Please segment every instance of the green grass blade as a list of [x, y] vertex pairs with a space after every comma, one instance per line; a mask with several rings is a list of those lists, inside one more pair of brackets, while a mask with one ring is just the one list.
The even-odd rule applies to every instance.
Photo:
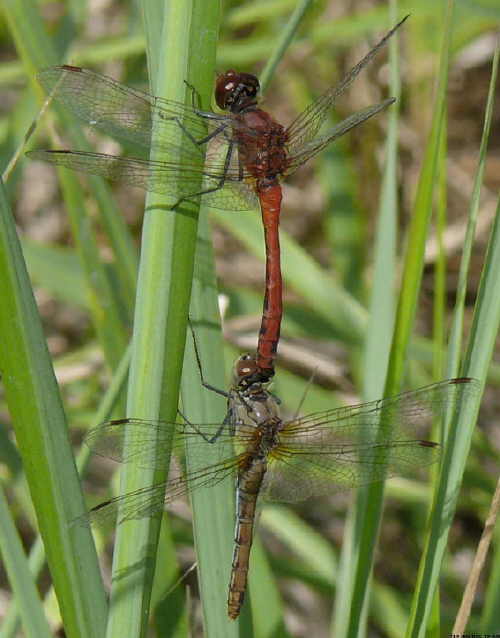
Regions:
[[86, 277], [89, 307], [92, 313], [96, 332], [108, 362], [113, 367], [117, 366], [128, 340], [126, 325], [126, 314], [117, 302], [115, 293], [109, 274], [100, 258], [97, 240], [91, 229], [92, 223], [86, 211], [80, 186], [75, 175], [61, 168], [59, 172], [61, 185], [73, 233], [81, 263]]
[[477, 221], [479, 212], [481, 188], [483, 181], [488, 143], [495, 99], [495, 91], [498, 71], [500, 44], [499, 38], [493, 58], [489, 90], [485, 113], [485, 119], [479, 152], [478, 163], [474, 178], [474, 185], [468, 213], [468, 221], [460, 267], [455, 306], [455, 311], [451, 328], [450, 347], [447, 370], [447, 376], [452, 377], [458, 374], [462, 349], [463, 318], [465, 301], [467, 290], [467, 281]]
[[[112, 412], [123, 390], [124, 385], [127, 378], [130, 361], [131, 348], [128, 347], [119, 364], [109, 386], [100, 403], [93, 422], [94, 427], [111, 418]], [[14, 600], [4, 618], [0, 633], [0, 638], [13, 638], [18, 635], [18, 627], [21, 610], [20, 606]], [[38, 537], [33, 544], [29, 557], [29, 568], [36, 581], [45, 563], [46, 558], [42, 539]], [[76, 464], [81, 477], [86, 471], [91, 451], [86, 445], [82, 445], [76, 458]], [[46, 599], [53, 593], [52, 587], [47, 594]]]
[[[192, 496], [191, 501], [193, 510], [195, 546], [199, 566], [198, 575], [206, 635], [227, 636], [236, 636], [241, 619], [236, 623], [227, 618], [227, 596], [232, 554], [234, 523], [234, 480], [228, 479], [222, 483], [206, 489], [197, 490]], [[190, 311], [199, 351], [204, 379], [213, 386], [223, 390], [226, 386], [222, 341], [218, 312], [216, 283], [211, 240], [205, 211], [200, 219], [196, 262]], [[188, 336], [182, 382], [182, 396], [183, 412], [192, 423], [222, 423], [226, 412], [225, 401], [222, 397], [201, 387], [200, 372], [195, 358], [192, 337]], [[203, 459], [203, 465], [209, 465], [220, 459], [221, 445], [217, 443], [208, 447]], [[188, 446], [187, 457], [190, 469], [196, 469], [196, 459], [190, 457]], [[228, 448], [227, 456], [233, 452]]]
[[[393, 281], [396, 268], [397, 194], [398, 118], [398, 100], [388, 112], [388, 127], [386, 147], [386, 159], [384, 169], [375, 244], [373, 284], [364, 352], [363, 395], [364, 400], [374, 400], [382, 394], [389, 359], [390, 345], [393, 332], [395, 308], [395, 288], [387, 283]], [[358, 572], [365, 562], [364, 576], [369, 563], [369, 557], [364, 551], [362, 531], [367, 522], [369, 487], [359, 489], [347, 519], [341, 558], [339, 580], [343, 586], [337, 590], [332, 627], [332, 636], [347, 636], [350, 619], [355, 616], [360, 620], [361, 608], [353, 610], [353, 598], [356, 586], [356, 576], [363, 577]], [[389, 44], [389, 54], [391, 78], [390, 94], [399, 99], [401, 91], [398, 58], [399, 36], [396, 32]], [[390, 20], [393, 25], [397, 19], [396, 8], [393, 2]]]
[[401, 293], [397, 309], [395, 331], [391, 351], [391, 358], [386, 385], [386, 395], [395, 394], [400, 390], [405, 371], [407, 350], [413, 325], [424, 262], [424, 250], [432, 209], [432, 200], [436, 181], [441, 132], [445, 115], [446, 94], [454, 1], [449, 0], [444, 18], [444, 30], [440, 60], [440, 67], [433, 121], [429, 139], [424, 156], [422, 168], [418, 184], [408, 236], [407, 252], [404, 265]]
[[[42, 92], [35, 78], [38, 69], [60, 63], [54, 44], [47, 34], [36, 4], [30, 0], [10, 0], [3, 5], [10, 30], [23, 63], [26, 74], [31, 80], [38, 95], [42, 98]], [[137, 261], [133, 244], [124, 221], [110, 195], [109, 189], [100, 178], [88, 177], [98, 204], [103, 226], [106, 230], [115, 255], [117, 266], [116, 270], [117, 276], [122, 285], [123, 298], [132, 306], [137, 268]], [[65, 130], [69, 135], [75, 148], [85, 151], [88, 145], [79, 128], [63, 109], [58, 109]], [[75, 179], [71, 189], [80, 201], [84, 201], [83, 192]], [[111, 287], [106, 296], [101, 297], [101, 291], [97, 291], [96, 298], [111, 300], [115, 298], [115, 290]], [[92, 236], [84, 237], [88, 243], [97, 243]], [[89, 278], [89, 285], [92, 286], [93, 280]], [[93, 265], [97, 269], [98, 263]]]
[[[434, 500], [428, 536], [416, 586], [416, 595], [413, 600], [410, 619], [406, 636], [414, 638], [423, 638], [432, 602], [439, 580], [443, 558], [447, 548], [448, 535], [459, 492], [479, 406], [480, 395], [475, 400], [468, 402], [463, 411], [454, 421], [453, 426], [449, 433], [441, 470], [437, 492]], [[492, 230], [474, 313], [469, 344], [461, 372], [465, 375], [477, 378], [484, 384], [490, 359], [500, 323], [500, 299], [495, 292], [500, 264], [500, 199], [494, 225]]]
[[[60, 171], [61, 181], [73, 230], [77, 244], [79, 254], [87, 279], [90, 306], [95, 327], [108, 360], [113, 366], [117, 364], [128, 340], [125, 328], [126, 314], [119, 302], [116, 289], [100, 259], [97, 240], [92, 231], [92, 225], [83, 204], [85, 199], [76, 177], [68, 172]], [[45, 31], [36, 6], [28, 0], [19, 2], [7, 2], [4, 9], [15, 43], [27, 71], [40, 95], [41, 91], [34, 78], [37, 68], [41, 66], [50, 66], [58, 61], [54, 48]], [[113, 227], [115, 236], [120, 236], [120, 243], [128, 243], [123, 237], [125, 227], [110, 198], [104, 196], [106, 190], [102, 182], [97, 179], [93, 181], [97, 192], [101, 194], [101, 209], [106, 215], [110, 212], [110, 223]], [[136, 267], [130, 264], [130, 256], [120, 264], [119, 272], [130, 274], [124, 278], [129, 282], [123, 284], [123, 289], [128, 289], [125, 297], [131, 299], [135, 274], [130, 272]], [[84, 148], [83, 137], [78, 135], [73, 127], [68, 126], [68, 130], [72, 131], [72, 138], [79, 148]], [[63, 114], [65, 123], [70, 123], [67, 114]], [[127, 250], [127, 255], [131, 255], [131, 250]]]
[[[419, 573], [419, 578], [415, 592], [407, 635], [412, 637], [423, 636], [422, 628], [427, 624], [433, 595], [436, 590], [447, 539], [468, 454], [480, 397], [472, 404], [464, 417], [460, 417], [448, 434], [446, 452], [434, 501], [426, 546]], [[494, 269], [498, 267], [500, 234], [499, 225], [500, 201], [491, 235], [478, 293], [467, 353], [460, 374], [480, 379], [484, 385], [500, 318], [500, 308], [493, 297]], [[462, 339], [463, 311], [468, 273], [483, 174], [486, 151], [492, 116], [499, 57], [498, 43], [493, 61], [491, 78], [479, 157], [469, 211], [469, 218], [460, 272], [448, 365], [452, 374], [458, 369]]]
[[[127, 410], [129, 415], [146, 418], [163, 418], [169, 421], [176, 421], [179, 384], [184, 352], [186, 321], [189, 306], [196, 240], [197, 216], [195, 206], [183, 204], [175, 214], [165, 214], [160, 196], [148, 194], [143, 229], [141, 261], [139, 274]], [[155, 95], [183, 101], [186, 91], [185, 80], [197, 86], [205, 100], [213, 69], [218, 19], [218, 2], [209, 6], [198, 0], [186, 2], [177, 0], [165, 5], [161, 30], [154, 28], [145, 35], [152, 41], [148, 48], [158, 56], [158, 62], [152, 61], [151, 68], [158, 68], [158, 76], [152, 79]], [[125, 522], [118, 527], [113, 562], [114, 584], [112, 591], [107, 636], [119, 638], [144, 635], [146, 629], [159, 524], [156, 518]], [[122, 471], [121, 493], [159, 481], [165, 476], [167, 469], [147, 471], [129, 466]], [[180, 159], [163, 153], [154, 156], [157, 160], [174, 161]], [[158, 16], [150, 2], [144, 9]], [[208, 22], [202, 31], [200, 20], [201, 14]], [[204, 84], [198, 82], [199, 76], [204, 71]], [[145, 19], [146, 28], [152, 20]], [[137, 566], [131, 572], [130, 565]]]
[[447, 123], [444, 121], [441, 133], [438, 174], [439, 178], [437, 189], [436, 222], [436, 239], [438, 248], [435, 271], [433, 322], [433, 341], [435, 354], [433, 363], [434, 379], [439, 379], [445, 376], [444, 356], [446, 339], [446, 274], [447, 258], [443, 241], [446, 227], [448, 196], [447, 150], [448, 146], [447, 139]]
[[[21, 625], [21, 610], [17, 604], [17, 600], [13, 600], [10, 605], [3, 619], [0, 631], [0, 638], [16, 638], [19, 634], [19, 628]], [[29, 568], [32, 576], [34, 582], [45, 564], [46, 558], [42, 537], [38, 536], [30, 551], [28, 559]]]
[[282, 31], [274, 49], [265, 66], [260, 76], [260, 83], [263, 94], [275, 72], [277, 66], [283, 57], [286, 50], [290, 44], [296, 32], [305, 13], [312, 3], [312, 0], [298, 0], [295, 8], [286, 25]]
[[25, 635], [29, 638], [50, 638], [51, 632], [45, 616], [35, 583], [32, 578], [20, 539], [8, 508], [3, 488], [0, 488], [0, 545], [3, 562], [12, 588], [12, 592], [20, 612]]
[[[397, 201], [398, 124], [401, 89], [399, 62], [399, 34], [395, 33], [388, 44], [389, 51], [390, 79], [389, 94], [396, 98], [396, 102], [387, 112], [387, 138], [385, 152], [385, 161], [379, 207], [379, 211], [375, 241], [373, 280], [364, 352], [363, 397], [367, 402], [380, 396], [383, 390], [383, 382], [387, 369], [392, 332], [394, 323], [395, 303], [395, 293], [393, 281], [396, 264], [396, 243], [398, 206]], [[397, 20], [397, 10], [393, 1], [390, 18], [390, 24], [395, 24]]]
[[0, 268], [3, 284], [2, 304], [0, 304], [0, 363], [7, 400], [15, 428], [17, 441], [46, 550], [48, 563], [68, 635], [103, 635], [106, 605], [94, 546], [88, 528], [68, 529], [68, 523], [83, 510], [83, 500], [80, 485], [67, 434], [67, 426], [36, 306], [10, 212], [5, 199], [4, 190], [0, 186]]
[[[440, 76], [438, 87], [432, 128], [423, 163], [408, 235], [411, 239], [408, 243], [404, 265], [401, 289], [397, 310], [384, 395], [389, 397], [400, 391], [405, 371], [407, 353], [414, 319], [424, 261], [425, 242], [432, 208], [432, 200], [436, 171], [441, 127], [443, 122], [449, 51], [450, 44], [451, 14], [452, 3], [448, 3], [448, 12], [445, 18], [445, 27], [441, 57]], [[356, 572], [351, 578], [352, 588], [344, 593], [337, 609], [342, 610], [342, 618], [348, 622], [339, 628], [338, 636], [348, 636], [353, 638], [362, 634], [366, 616], [366, 607], [374, 552], [383, 505], [384, 483], [376, 483], [362, 490], [359, 503], [354, 514], [354, 530], [352, 534], [358, 549], [355, 563], [349, 563], [344, 559], [342, 565]]]
[[[247, 620], [244, 608], [240, 624], [245, 623], [246, 635], [258, 636], [264, 638], [273, 638], [277, 635], [281, 638], [291, 638], [291, 634], [287, 630], [284, 620], [284, 611], [282, 601], [270, 564], [260, 540], [258, 536], [254, 541], [250, 558], [248, 591], [247, 593], [252, 612], [252, 626]], [[253, 629], [252, 633], [248, 632]]]

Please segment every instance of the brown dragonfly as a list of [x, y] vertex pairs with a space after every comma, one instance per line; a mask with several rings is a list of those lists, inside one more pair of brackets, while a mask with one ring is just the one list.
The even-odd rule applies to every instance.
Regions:
[[73, 169], [128, 183], [166, 196], [166, 204], [174, 210], [187, 200], [192, 201], [202, 198], [209, 206], [233, 211], [261, 207], [266, 247], [266, 285], [262, 320], [257, 351], [257, 366], [255, 380], [264, 382], [273, 376], [282, 316], [282, 280], [280, 264], [279, 226], [282, 196], [281, 181], [335, 140], [392, 104], [394, 97], [355, 113], [324, 133], [320, 129], [336, 101], [406, 19], [405, 18], [391, 30], [352, 68], [338, 85], [331, 87], [311, 104], [286, 128], [274, 120], [271, 115], [258, 106], [259, 81], [254, 75], [230, 70], [216, 78], [215, 101], [225, 113], [204, 111], [197, 107], [198, 95], [192, 87], [192, 106], [166, 100], [125, 86], [109, 78], [79, 67], [66, 65], [48, 68], [39, 72], [38, 79], [48, 93], [92, 127], [152, 151], [152, 156], [160, 152], [175, 150], [181, 160], [175, 163], [152, 159], [128, 158], [97, 153], [63, 150], [38, 150], [27, 153], [30, 157]]
[[[458, 408], [478, 392], [479, 382], [469, 378], [451, 379], [392, 397], [358, 405], [337, 408], [287, 420], [280, 418], [279, 401], [261, 382], [252, 382], [258, 366], [256, 355], [242, 355], [235, 363], [232, 387], [227, 394], [228, 412], [223, 424], [206, 424], [174, 423], [127, 418], [107, 422], [90, 431], [84, 440], [94, 452], [124, 463], [135, 463], [140, 467], [152, 467], [152, 456], [168, 458], [170, 451], [181, 458], [188, 444], [190, 457], [200, 469], [185, 473], [177, 471], [165, 482], [114, 498], [97, 506], [77, 521], [85, 524], [103, 521], [118, 514], [118, 522], [161, 514], [167, 504], [202, 487], [212, 487], [230, 476], [235, 480], [237, 508], [235, 538], [228, 598], [228, 616], [234, 620], [239, 615], [245, 594], [257, 503], [258, 499], [295, 502], [378, 481], [394, 475], [405, 475], [439, 459], [440, 447], [436, 442], [422, 439], [420, 433], [452, 408]], [[217, 462], [206, 466], [207, 450], [214, 445], [220, 445], [221, 455]]]

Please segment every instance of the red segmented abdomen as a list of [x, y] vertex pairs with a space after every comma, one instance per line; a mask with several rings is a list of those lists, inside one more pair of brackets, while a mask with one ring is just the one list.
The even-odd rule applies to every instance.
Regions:
[[255, 180], [255, 190], [259, 198], [264, 229], [266, 249], [266, 285], [262, 320], [259, 337], [256, 360], [260, 382], [264, 382], [274, 376], [274, 363], [279, 339], [282, 314], [282, 282], [280, 262], [279, 227], [282, 192], [278, 179], [284, 172], [287, 166], [287, 156], [286, 145], [288, 137], [285, 129], [266, 112], [256, 108], [252, 108], [237, 116], [236, 120], [241, 123], [241, 127], [235, 127], [235, 139], [238, 144], [240, 160], [247, 171]]
[[274, 365], [280, 334], [280, 329], [283, 310], [282, 295], [282, 280], [280, 260], [279, 224], [282, 196], [282, 190], [280, 184], [274, 180], [267, 183], [258, 183], [256, 190], [259, 196], [263, 223], [266, 249], [266, 281], [263, 313], [257, 349], [257, 366], [261, 375], [267, 379], [274, 375]]

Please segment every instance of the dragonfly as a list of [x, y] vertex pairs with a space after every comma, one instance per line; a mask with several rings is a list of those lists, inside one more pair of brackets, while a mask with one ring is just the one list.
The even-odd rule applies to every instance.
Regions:
[[403, 23], [408, 15], [378, 42], [345, 76], [340, 83], [328, 89], [312, 103], [286, 128], [258, 106], [259, 81], [255, 75], [230, 70], [218, 76], [215, 87], [215, 102], [224, 113], [200, 110], [199, 96], [193, 86], [191, 106], [164, 99], [122, 85], [110, 78], [79, 67], [66, 65], [47, 68], [38, 73], [38, 81], [51, 96], [93, 128], [139, 146], [153, 154], [173, 151], [182, 159], [178, 162], [133, 158], [70, 150], [37, 150], [27, 153], [31, 158], [134, 185], [164, 195], [168, 207], [175, 210], [184, 202], [202, 199], [211, 207], [233, 211], [257, 208], [260, 204], [266, 249], [266, 281], [262, 317], [257, 349], [258, 363], [255, 380], [264, 382], [273, 376], [283, 314], [279, 234], [279, 226], [282, 198], [281, 180], [292, 173], [332, 142], [392, 104], [396, 99], [390, 98], [351, 115], [325, 133], [320, 130], [333, 105]]
[[[237, 619], [244, 600], [247, 583], [250, 553], [254, 532], [257, 503], [268, 500], [295, 502], [378, 481], [394, 475], [405, 475], [439, 459], [440, 449], [439, 443], [421, 438], [421, 432], [452, 408], [458, 408], [478, 392], [479, 382], [470, 378], [455, 378], [391, 397], [358, 405], [336, 408], [286, 420], [280, 417], [280, 400], [267, 389], [268, 384], [252, 381], [258, 369], [258, 355], [245, 353], [237, 359], [233, 371], [233, 382], [227, 395], [228, 414], [222, 424], [206, 424], [176, 423], [127, 418], [106, 422], [89, 431], [84, 441], [94, 453], [125, 463], [135, 463], [140, 467], [153, 467], [152, 458], [168, 458], [170, 452], [181, 458], [186, 446], [197, 470], [173, 472], [167, 481], [116, 497], [97, 506], [76, 520], [83, 524], [97, 524], [116, 516], [119, 524], [124, 521], [162, 514], [167, 505], [197, 489], [211, 487], [230, 477], [236, 485], [236, 509], [235, 538], [228, 595], [227, 611], [231, 619]], [[215, 462], [206, 465], [207, 452], [215, 444], [220, 451]]]

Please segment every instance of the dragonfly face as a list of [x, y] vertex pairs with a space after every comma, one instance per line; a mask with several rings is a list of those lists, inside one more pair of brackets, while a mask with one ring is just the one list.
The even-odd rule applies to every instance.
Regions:
[[218, 76], [215, 89], [215, 97], [217, 105], [223, 110], [228, 110], [234, 114], [240, 113], [244, 110], [257, 104], [257, 96], [260, 89], [260, 85], [257, 77], [253, 74], [229, 70]]

